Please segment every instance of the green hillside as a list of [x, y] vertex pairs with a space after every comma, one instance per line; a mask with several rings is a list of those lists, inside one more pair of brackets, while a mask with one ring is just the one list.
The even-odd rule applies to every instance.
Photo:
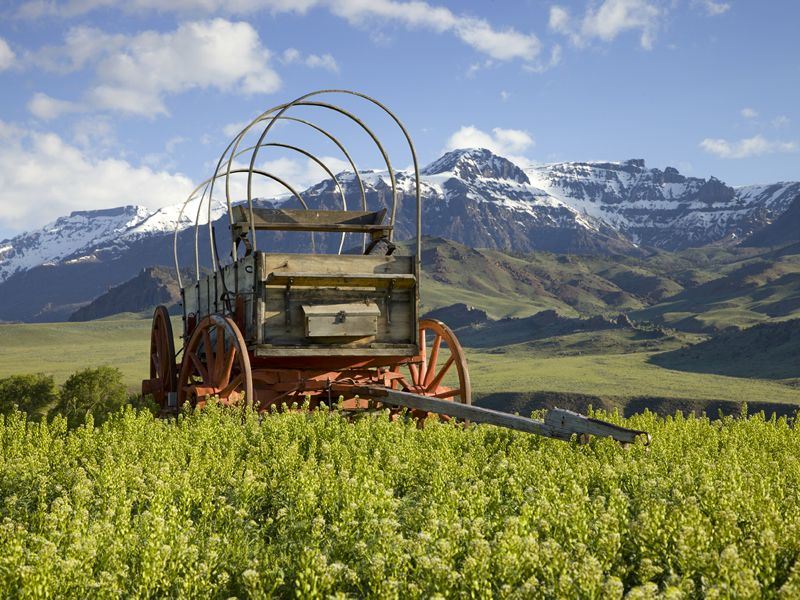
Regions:
[[593, 257], [558, 255], [542, 252], [533, 255], [513, 256], [499, 251], [474, 249], [443, 239], [427, 239], [423, 255], [422, 307], [424, 312], [459, 302], [482, 309], [495, 318], [510, 316], [521, 317], [552, 309], [565, 316], [629, 313], [636, 320], [652, 321], [688, 332], [715, 332], [730, 327], [744, 327], [767, 321], [800, 317], [800, 245], [794, 244], [777, 250], [718, 246], [673, 252], [658, 251], [645, 258], [623, 256]]
[[87, 322], [50, 323], [40, 324], [0, 324], [0, 377], [21, 373], [42, 372], [53, 375], [60, 384], [74, 371], [84, 368], [105, 365], [117, 367], [122, 371], [125, 382], [131, 389], [136, 389], [147, 374], [151, 320], [134, 315], [120, 315], [119, 317]]
[[800, 252], [792, 254], [779, 254], [770, 253], [729, 264], [721, 264], [719, 277], [683, 291], [648, 308], [633, 312], [634, 318], [649, 319], [689, 331], [712, 331], [732, 327], [742, 327], [773, 319], [779, 320], [800, 316]]
[[460, 302], [481, 308], [494, 317], [531, 315], [542, 310], [553, 309], [570, 316], [625, 312], [645, 308], [657, 298], [683, 290], [681, 286], [659, 272], [649, 270], [644, 262], [626, 257], [601, 257], [597, 258], [541, 252], [530, 255], [516, 256], [494, 250], [474, 249], [446, 240], [429, 238], [424, 246], [423, 261], [422, 303], [425, 311]]
[[800, 318], [785, 321], [765, 323], [741, 330], [735, 329], [726, 331], [698, 344], [655, 355], [650, 359], [651, 363], [670, 369], [698, 373], [714, 373], [742, 377], [756, 377], [770, 379], [786, 380], [800, 385]]

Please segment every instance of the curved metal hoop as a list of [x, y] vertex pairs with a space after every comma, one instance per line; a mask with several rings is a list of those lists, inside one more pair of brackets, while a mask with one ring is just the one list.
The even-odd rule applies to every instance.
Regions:
[[[198, 236], [199, 218], [203, 203], [210, 185], [213, 179], [218, 179], [224, 175], [219, 173], [216, 177], [208, 179], [199, 184], [184, 202], [178, 215], [177, 220], [177, 225], [173, 235], [173, 252], [179, 286], [183, 288], [177, 249], [177, 242], [180, 229], [180, 223], [186, 208], [191, 201], [195, 200], [200, 189], [203, 188], [203, 193], [201, 195], [195, 222], [195, 263], [196, 277], [199, 281], [200, 275], [198, 244]], [[264, 176], [273, 180], [284, 186], [301, 204], [304, 208], [309, 209], [301, 195], [291, 186], [283, 180], [272, 174], [261, 170], [255, 170], [254, 173]], [[232, 173], [246, 173], [250, 170], [242, 168], [232, 171]], [[209, 205], [211, 200], [209, 195]]]
[[[247, 208], [251, 222], [254, 217], [253, 176], [257, 175], [274, 180], [281, 185], [308, 210], [308, 205], [297, 190], [277, 175], [257, 168], [256, 163], [261, 147], [278, 147], [301, 153], [321, 167], [333, 181], [338, 189], [345, 211], [347, 207], [343, 186], [331, 169], [315, 155], [295, 145], [276, 142], [265, 142], [270, 131], [278, 121], [296, 122], [308, 126], [321, 133], [335, 144], [345, 157], [353, 170], [361, 197], [362, 209], [367, 210], [366, 193], [360, 172], [350, 154], [342, 143], [328, 131], [311, 121], [286, 114], [295, 107], [312, 107], [334, 112], [345, 117], [360, 127], [371, 139], [377, 148], [386, 166], [391, 184], [392, 202], [389, 224], [394, 226], [397, 214], [398, 190], [396, 175], [390, 157], [380, 140], [370, 127], [354, 114], [337, 105], [317, 100], [313, 97], [328, 94], [345, 94], [366, 100], [376, 106], [389, 116], [400, 129], [407, 142], [413, 161], [416, 208], [416, 262], [418, 268], [421, 255], [421, 210], [419, 165], [415, 149], [408, 130], [394, 113], [379, 101], [363, 93], [345, 89], [325, 89], [312, 92], [299, 97], [290, 102], [273, 107], [262, 113], [241, 130], [230, 142], [220, 156], [214, 174], [196, 187], [185, 201], [179, 213], [173, 240], [173, 252], [178, 280], [182, 288], [177, 243], [181, 220], [189, 203], [199, 199], [195, 221], [195, 270], [198, 280], [200, 276], [199, 245], [199, 229], [202, 210], [207, 200], [207, 221], [212, 270], [216, 271], [221, 265], [216, 251], [212, 215], [212, 201], [215, 184], [220, 177], [225, 177], [225, 201], [232, 233], [234, 224], [230, 180], [233, 174], [247, 174]], [[245, 136], [261, 123], [265, 124], [256, 144], [239, 151]], [[234, 167], [234, 159], [251, 151], [249, 165], [245, 167]], [[234, 261], [238, 259], [236, 241], [232, 239], [231, 257]], [[342, 252], [344, 243], [343, 234], [337, 251]], [[257, 242], [253, 234], [252, 244], [255, 251]]]

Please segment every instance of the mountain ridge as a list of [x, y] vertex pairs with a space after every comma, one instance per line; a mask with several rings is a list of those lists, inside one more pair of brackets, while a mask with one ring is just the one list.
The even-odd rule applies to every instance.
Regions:
[[[800, 195], [800, 181], [734, 188], [713, 177], [706, 179], [685, 176], [673, 168], [649, 169], [642, 158], [616, 162], [565, 162], [523, 167], [484, 148], [451, 150], [421, 169], [420, 194], [422, 198], [424, 235], [450, 239], [468, 246], [526, 254], [541, 251], [592, 256], [646, 256], [659, 248], [674, 250], [717, 243], [737, 244], [776, 221]], [[181, 203], [154, 210], [133, 206], [74, 212], [43, 227], [0, 243], [0, 320], [56, 320], [64, 318], [110, 288], [135, 276], [142, 268], [171, 262], [173, 231], [178, 225], [178, 253], [182, 265], [194, 265], [194, 236], [192, 219], [198, 208], [196, 199], [181, 212]], [[402, 170], [395, 175], [398, 186], [396, 240], [411, 238], [417, 220], [413, 174]], [[390, 180], [387, 171], [360, 171], [369, 210], [392, 207]], [[309, 207], [318, 209], [341, 209], [341, 196], [331, 180], [324, 180], [301, 192]], [[308, 252], [308, 236], [274, 231], [258, 249]], [[219, 253], [225, 255], [231, 247], [224, 204], [215, 201], [211, 213]], [[353, 172], [336, 175], [351, 208], [361, 207], [360, 187]], [[200, 267], [207, 266], [210, 254], [206, 235], [207, 211], [202, 209]], [[339, 236], [319, 237], [318, 249], [336, 252]], [[294, 199], [257, 200], [270, 206], [298, 207]], [[347, 246], [356, 246], [351, 236]]]

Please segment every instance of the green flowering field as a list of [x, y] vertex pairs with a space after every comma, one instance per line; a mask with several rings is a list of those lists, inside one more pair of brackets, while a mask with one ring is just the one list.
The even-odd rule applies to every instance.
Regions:
[[331, 412], [291, 412], [259, 418], [211, 408], [201, 414], [183, 415], [177, 420], [155, 420], [147, 411], [121, 410], [100, 426], [88, 424], [69, 430], [62, 417], [40, 424], [28, 423], [19, 412], [4, 418], [0, 464], [0, 597], [108, 597], [442, 597], [593, 598], [799, 597], [800, 585], [800, 434], [788, 422], [755, 416], [717, 421], [646, 414], [626, 420], [606, 417], [652, 433], [653, 445], [624, 448], [604, 439], [582, 446], [484, 426], [466, 428], [434, 422], [419, 430], [413, 423], [392, 423], [383, 414], [350, 422]]

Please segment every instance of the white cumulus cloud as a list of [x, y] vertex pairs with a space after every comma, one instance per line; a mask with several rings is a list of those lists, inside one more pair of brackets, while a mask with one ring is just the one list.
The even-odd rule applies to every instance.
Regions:
[[700, 142], [700, 147], [707, 152], [726, 159], [740, 159], [776, 153], [787, 153], [796, 151], [798, 147], [797, 142], [789, 141], [770, 140], [760, 135], [731, 142], [722, 138], [706, 138]]
[[73, 210], [85, 210], [135, 204], [156, 208], [180, 201], [186, 197], [193, 187], [190, 180], [182, 175], [134, 165], [127, 161], [114, 158], [93, 158], [77, 147], [68, 143], [56, 134], [33, 131], [0, 121], [0, 188], [0, 228], [15, 231], [38, 227]]
[[759, 113], [754, 109], [750, 107], [746, 107], [740, 110], [741, 116], [747, 119], [754, 119], [758, 117]]
[[516, 129], [493, 128], [491, 132], [484, 131], [474, 126], [470, 125], [461, 127], [448, 138], [444, 150], [448, 151], [463, 148], [484, 148], [524, 166], [530, 161], [521, 155], [535, 145], [534, 139], [527, 131]]
[[[30, 56], [33, 63], [56, 71], [67, 72], [83, 68], [91, 64], [95, 70], [95, 80], [82, 102], [89, 107], [152, 117], [161, 114], [167, 114], [166, 97], [194, 89], [215, 88], [226, 92], [255, 93], [272, 93], [280, 87], [280, 78], [269, 65], [270, 53], [262, 44], [258, 32], [249, 24], [218, 19], [183, 23], [170, 32], [145, 31], [131, 36], [110, 35], [96, 29], [76, 28], [68, 32], [63, 47], [46, 47]], [[40, 98], [37, 104], [42, 113], [64, 112], [68, 105], [51, 97], [47, 103]]]

